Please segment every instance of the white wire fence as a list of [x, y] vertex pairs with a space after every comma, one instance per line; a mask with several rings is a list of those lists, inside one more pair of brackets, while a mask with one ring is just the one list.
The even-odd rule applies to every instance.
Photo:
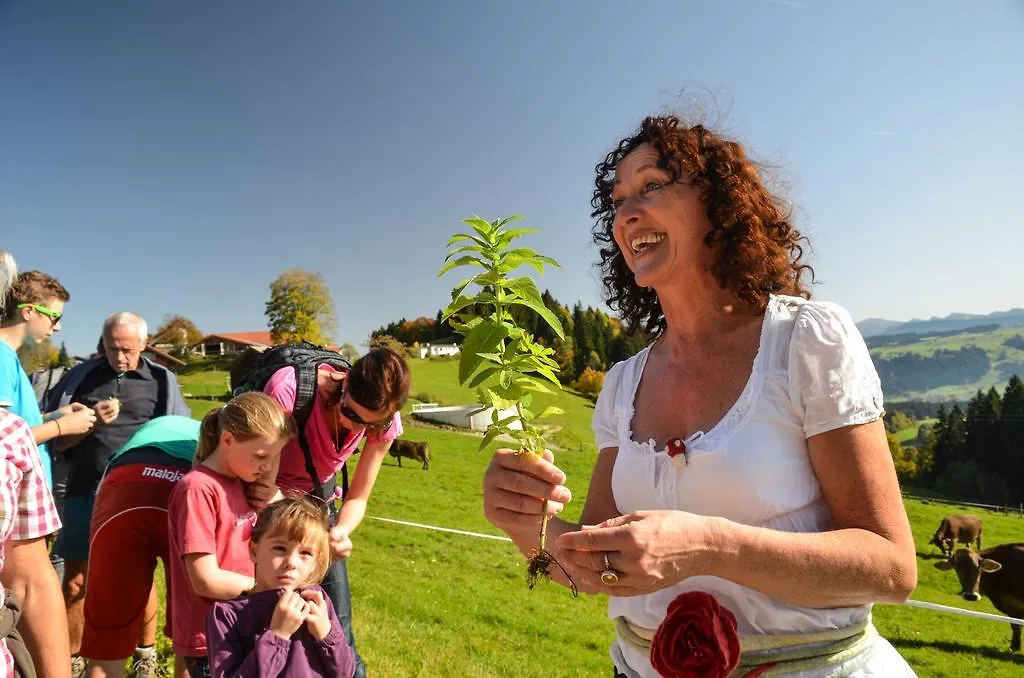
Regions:
[[[986, 620], [1007, 623], [1024, 626], [1024, 619], [968, 610], [961, 608], [914, 600], [908, 600], [904, 606], [960, 615]], [[485, 539], [512, 542], [510, 538], [504, 536], [467, 531], [381, 517], [375, 516], [366, 516], [371, 520], [410, 527]]]

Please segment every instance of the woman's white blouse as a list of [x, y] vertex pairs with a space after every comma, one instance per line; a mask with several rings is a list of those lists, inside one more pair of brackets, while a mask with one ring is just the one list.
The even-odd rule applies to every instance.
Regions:
[[[806, 439], [822, 432], [878, 419], [883, 414], [881, 385], [866, 346], [850, 315], [837, 305], [773, 295], [764, 315], [758, 352], [749, 379], [737, 401], [718, 424], [706, 432], [697, 432], [685, 441], [687, 464], [677, 468], [664, 449], [655, 449], [655, 441], [634, 441], [631, 428], [635, 398], [650, 348], [610, 368], [592, 418], [599, 449], [619, 448], [612, 474], [613, 494], [619, 513], [661, 509], [685, 511], [788, 532], [816, 532], [832, 529], [831, 515], [810, 464]], [[698, 590], [710, 592], [736, 615], [740, 633], [797, 633], [843, 627], [870, 615], [870, 606], [827, 609], [800, 608], [717, 577], [692, 577], [675, 586], [640, 597], [610, 597], [609, 614], [651, 629], [658, 627], [671, 601], [683, 591]], [[868, 665], [848, 676], [901, 676], [914, 674], [887, 642], [879, 640]], [[657, 676], [646, 655], [619, 641], [611, 649], [618, 670], [630, 676]]]

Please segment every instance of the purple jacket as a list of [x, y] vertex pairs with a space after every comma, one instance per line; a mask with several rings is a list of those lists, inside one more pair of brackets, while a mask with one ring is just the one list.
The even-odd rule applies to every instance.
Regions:
[[207, 619], [207, 642], [211, 673], [214, 678], [301, 678], [313, 677], [334, 678], [351, 678], [355, 671], [354, 653], [348, 644], [332, 605], [328, 599], [327, 609], [331, 622], [331, 630], [322, 641], [315, 640], [304, 624], [289, 640], [281, 639], [268, 628], [279, 597], [277, 589], [250, 595], [240, 599], [215, 602]]

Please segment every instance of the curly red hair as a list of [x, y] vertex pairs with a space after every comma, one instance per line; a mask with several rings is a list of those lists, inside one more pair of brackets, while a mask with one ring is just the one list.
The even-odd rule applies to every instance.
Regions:
[[788, 208], [764, 186], [757, 163], [748, 158], [742, 145], [723, 138], [700, 124], [688, 126], [677, 115], [646, 117], [637, 132], [623, 140], [597, 165], [592, 215], [596, 220], [592, 236], [600, 248], [602, 275], [608, 305], [619, 311], [628, 326], [658, 336], [665, 330], [665, 318], [655, 290], [638, 286], [613, 237], [614, 208], [611, 199], [615, 170], [622, 159], [642, 144], [650, 144], [659, 155], [658, 165], [675, 181], [685, 176], [699, 190], [711, 228], [703, 242], [715, 252], [710, 271], [723, 290], [728, 289], [739, 302], [760, 311], [764, 310], [772, 293], [811, 297], [801, 279], [809, 271], [813, 283], [814, 269], [801, 261], [807, 239], [792, 225]]

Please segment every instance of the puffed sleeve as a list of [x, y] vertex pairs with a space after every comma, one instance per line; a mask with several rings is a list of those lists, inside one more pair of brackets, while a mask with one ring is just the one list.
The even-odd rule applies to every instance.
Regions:
[[603, 449], [611, 447], [619, 448], [619, 422], [617, 416], [617, 410], [620, 414], [622, 408], [617, 406], [616, 402], [620, 384], [627, 361], [615, 364], [606, 373], [602, 388], [599, 394], [592, 419], [592, 428], [594, 432], [598, 449]]
[[802, 305], [796, 317], [789, 352], [789, 384], [792, 401], [802, 415], [804, 432], [807, 437], [845, 426], [870, 422], [883, 416], [883, 401], [881, 385], [864, 340], [848, 312], [833, 303], [808, 302]]

